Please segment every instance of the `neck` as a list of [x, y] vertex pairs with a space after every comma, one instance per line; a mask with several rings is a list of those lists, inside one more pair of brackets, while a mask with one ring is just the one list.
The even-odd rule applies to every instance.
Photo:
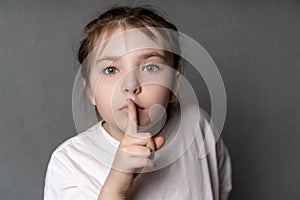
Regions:
[[124, 136], [124, 132], [123, 132], [120, 130], [113, 127], [109, 126], [109, 124], [104, 121], [103, 125], [102, 123], [104, 129], [106, 130], [108, 134], [118, 141], [121, 141], [122, 140]]

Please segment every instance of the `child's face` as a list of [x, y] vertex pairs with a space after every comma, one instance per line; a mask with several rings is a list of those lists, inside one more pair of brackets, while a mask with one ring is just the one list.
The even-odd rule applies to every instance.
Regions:
[[[146, 48], [133, 51], [126, 51], [126, 53], [120, 57], [115, 58], [108, 56], [101, 56], [97, 57], [96, 67], [92, 72], [93, 77], [98, 76], [91, 84], [91, 88], [94, 94], [90, 98], [92, 104], [96, 105], [97, 109], [101, 116], [108, 125], [110, 130], [118, 130], [124, 132], [128, 121], [127, 104], [127, 100], [130, 99], [135, 102], [139, 122], [138, 126], [145, 126], [151, 124], [152, 119], [157, 118], [162, 115], [170, 100], [172, 94], [171, 92], [174, 88], [177, 72], [171, 67], [172, 63], [171, 56], [164, 51], [156, 48]], [[119, 45], [127, 45], [131, 42], [127, 39], [124, 43], [120, 42]]]

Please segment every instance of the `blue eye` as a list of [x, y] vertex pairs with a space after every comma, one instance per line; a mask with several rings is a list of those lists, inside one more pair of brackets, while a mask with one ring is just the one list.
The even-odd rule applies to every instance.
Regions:
[[103, 70], [104, 74], [109, 75], [115, 74], [119, 71], [114, 67], [108, 67]]
[[153, 64], [149, 64], [151, 65], [148, 65], [144, 67], [143, 68], [142, 70], [146, 72], [154, 73], [158, 71], [160, 69], [159, 66]]

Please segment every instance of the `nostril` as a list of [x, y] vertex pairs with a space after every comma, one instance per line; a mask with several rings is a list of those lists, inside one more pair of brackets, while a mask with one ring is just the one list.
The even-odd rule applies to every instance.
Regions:
[[133, 92], [135, 94], [137, 94], [141, 92], [141, 87], [139, 86], [135, 88]]
[[135, 87], [131, 89], [126, 88], [123, 90], [127, 93], [130, 93], [135, 94], [139, 93], [141, 89], [138, 85], [137, 87]]

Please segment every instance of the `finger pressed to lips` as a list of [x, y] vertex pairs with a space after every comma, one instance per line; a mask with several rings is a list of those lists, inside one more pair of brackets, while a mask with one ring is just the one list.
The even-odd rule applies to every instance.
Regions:
[[[146, 108], [144, 107], [139, 105], [135, 102], [134, 102], [131, 100], [134, 104], [136, 109], [139, 110], [143, 110]], [[127, 103], [118, 109], [119, 111], [124, 110], [126, 110], [127, 112], [128, 108], [128, 103]]]
[[130, 134], [134, 134], [137, 133], [138, 118], [135, 104], [134, 103], [130, 98], [128, 101], [128, 120], [127, 124], [126, 133]]

